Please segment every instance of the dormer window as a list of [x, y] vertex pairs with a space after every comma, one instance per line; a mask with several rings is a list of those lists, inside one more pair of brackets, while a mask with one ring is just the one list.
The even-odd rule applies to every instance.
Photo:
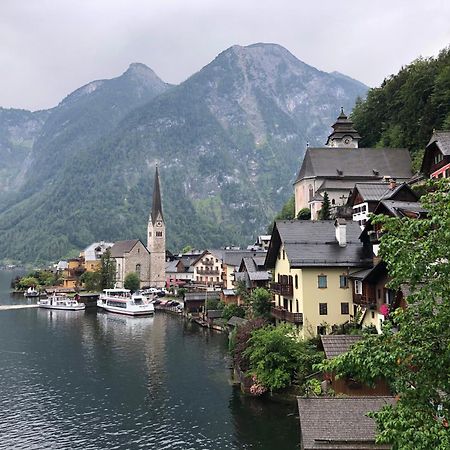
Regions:
[[442, 153], [436, 153], [434, 157], [433, 161], [435, 165], [440, 163], [443, 159], [443, 157]]

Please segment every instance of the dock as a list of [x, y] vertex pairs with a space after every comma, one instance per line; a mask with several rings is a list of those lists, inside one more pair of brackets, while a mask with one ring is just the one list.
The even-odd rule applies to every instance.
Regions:
[[12, 310], [21, 309], [32, 308], [36, 308], [39, 306], [36, 304], [29, 304], [25, 305], [0, 305], [0, 311], [5, 310]]

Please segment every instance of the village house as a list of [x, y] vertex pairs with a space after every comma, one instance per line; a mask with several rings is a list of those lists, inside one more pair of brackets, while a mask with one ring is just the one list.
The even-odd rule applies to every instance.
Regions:
[[223, 282], [222, 272], [223, 250], [206, 250], [191, 263], [194, 270], [194, 283], [209, 286], [222, 286]]
[[298, 398], [298, 405], [300, 425], [300, 449], [305, 450], [387, 450], [392, 447], [388, 445], [375, 443], [376, 429], [375, 421], [367, 415], [368, 412], [380, 410], [383, 406], [394, 404], [394, 398], [386, 396], [350, 397], [334, 397]]
[[333, 325], [339, 325], [349, 321], [354, 315], [352, 283], [348, 277], [355, 272], [372, 266], [372, 253], [369, 245], [363, 245], [359, 239], [361, 231], [357, 223], [339, 219], [335, 221], [276, 221], [265, 263], [266, 269], [273, 269], [274, 281], [271, 285], [275, 303], [271, 313], [277, 322], [289, 322], [295, 324], [304, 338], [330, 333]]
[[195, 276], [193, 262], [197, 260], [202, 253], [196, 252], [189, 252], [177, 257], [172, 261], [166, 262], [166, 282], [167, 286], [182, 286], [193, 283], [195, 280]]
[[272, 277], [271, 273], [265, 267], [265, 253], [264, 256], [251, 256], [242, 258], [241, 263], [238, 270], [235, 274], [235, 284], [241, 281], [247, 290], [251, 292], [254, 289], [259, 287], [266, 288], [268, 287], [269, 281], [271, 281]]
[[67, 261], [67, 265], [62, 271], [63, 288], [69, 290], [77, 288], [80, 286], [80, 277], [85, 271], [83, 258], [72, 258]]
[[354, 128], [351, 120], [342, 111], [333, 127], [334, 131], [328, 138], [325, 148], [307, 148], [298, 176], [294, 184], [295, 194], [295, 216], [304, 208], [309, 208], [311, 212], [311, 220], [318, 219], [318, 213], [322, 206], [324, 193], [328, 192], [331, 208], [334, 210], [345, 205], [350, 191], [356, 183], [361, 182], [376, 181], [380, 182], [385, 179], [395, 178], [399, 183], [409, 180], [412, 175], [411, 162], [409, 151], [405, 149], [373, 148], [359, 148], [358, 143], [360, 136]]
[[93, 272], [99, 270], [101, 266], [101, 258], [107, 249], [109, 249], [115, 244], [107, 242], [102, 241], [93, 243], [80, 252], [80, 258], [82, 258], [84, 262], [83, 263], [85, 270], [89, 272]]
[[241, 264], [243, 258], [260, 257], [264, 260], [267, 252], [261, 248], [258, 250], [253, 249], [241, 250], [225, 249], [223, 252], [222, 275], [223, 284], [224, 288], [229, 289], [233, 289], [236, 284], [235, 282], [236, 278], [235, 276], [238, 271]]
[[422, 174], [428, 178], [450, 178], [450, 131], [435, 131], [425, 149], [424, 157], [423, 157], [421, 169]]

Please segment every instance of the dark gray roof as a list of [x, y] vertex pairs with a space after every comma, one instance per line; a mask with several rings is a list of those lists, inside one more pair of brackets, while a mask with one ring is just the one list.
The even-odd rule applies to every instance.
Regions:
[[265, 257], [266, 251], [264, 250], [256, 251], [258, 250], [223, 250], [223, 263], [227, 265], [234, 266], [239, 266], [243, 258], [247, 258], [255, 256], [260, 256]]
[[194, 301], [205, 301], [211, 299], [218, 299], [220, 294], [219, 292], [213, 291], [212, 292], [208, 291], [204, 291], [202, 292], [197, 292], [185, 293], [184, 296], [184, 300], [185, 302]]
[[236, 327], [244, 324], [248, 322], [248, 320], [246, 319], [235, 316], [234, 316], [230, 318], [230, 320], [226, 323], [230, 326]]
[[179, 261], [178, 260], [174, 260], [172, 261], [166, 262], [166, 264], [165, 269], [166, 273], [172, 273], [177, 272], [177, 267], [176, 267]]
[[435, 131], [432, 136], [428, 144], [427, 143], [427, 147], [431, 144], [436, 143], [436, 144], [444, 156], [445, 155], [450, 155], [450, 131]]
[[404, 217], [408, 211], [416, 214], [419, 216], [425, 214], [427, 211], [423, 208], [419, 202], [410, 202], [390, 200], [382, 200], [376, 208], [375, 213], [379, 212], [380, 208], [384, 206], [392, 216], [399, 217]]
[[133, 248], [139, 241], [138, 239], [133, 239], [135, 240], [129, 240], [119, 241], [115, 242], [113, 246], [111, 248], [111, 257], [123, 257], [125, 253], [129, 253]]
[[375, 445], [376, 426], [374, 420], [365, 415], [370, 411], [377, 411], [386, 405], [395, 403], [393, 397], [374, 397], [334, 397], [298, 398], [298, 406], [300, 419], [301, 437], [302, 442], [301, 448], [305, 450], [372, 450], [391, 449], [390, 445]]
[[330, 220], [314, 221], [291, 220], [293, 221], [276, 221], [266, 261], [266, 268], [274, 268], [280, 245], [283, 244], [291, 267], [309, 267], [316, 266], [339, 267], [365, 267], [371, 264], [372, 254], [367, 253], [359, 239], [361, 232], [359, 225], [351, 221], [346, 223], [346, 246], [342, 247], [337, 243], [334, 222]]
[[243, 258], [243, 262], [247, 272], [248, 276], [251, 281], [259, 281], [270, 280], [271, 276], [267, 270], [260, 270], [260, 267], [264, 265], [265, 258], [260, 257], [258, 258], [250, 257], [252, 258]]
[[156, 219], [159, 213], [161, 216], [163, 219], [162, 205], [160, 188], [159, 175], [158, 167], [156, 167], [153, 194], [151, 215], [152, 223], [155, 223]]
[[221, 310], [207, 310], [207, 317], [210, 319], [217, 319], [222, 317], [223, 311]]
[[317, 192], [331, 191], [336, 190], [347, 190], [349, 191], [353, 189], [355, 185], [355, 181], [354, 180], [338, 179], [335, 179], [331, 180], [324, 180], [323, 182], [317, 190]]
[[345, 353], [349, 350], [351, 346], [362, 339], [362, 335], [322, 335], [321, 339], [325, 354], [327, 359], [330, 359], [343, 353]]
[[394, 193], [398, 191], [401, 185], [398, 185], [395, 189], [390, 189], [389, 184], [384, 182], [373, 182], [369, 183], [355, 183], [355, 189], [357, 189], [364, 200], [365, 201], [378, 201], [382, 199], [391, 197]]
[[[413, 175], [410, 156], [408, 149], [364, 148], [332, 148], [308, 148], [306, 153], [296, 181], [310, 177], [347, 179], [352, 178], [361, 180], [368, 179], [381, 179], [385, 176], [396, 178], [398, 180], [407, 180]], [[342, 171], [342, 175], [338, 177], [337, 170]]]

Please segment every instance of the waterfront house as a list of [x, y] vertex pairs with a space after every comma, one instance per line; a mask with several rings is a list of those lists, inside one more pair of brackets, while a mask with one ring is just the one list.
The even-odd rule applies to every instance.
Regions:
[[209, 286], [219, 286], [223, 285], [222, 274], [223, 250], [206, 250], [192, 262], [192, 264], [194, 271], [194, 283]]
[[194, 268], [193, 263], [201, 256], [202, 252], [191, 252], [182, 254], [171, 261], [166, 262], [166, 284], [169, 286], [181, 286], [187, 284], [193, 283], [195, 280]]
[[332, 209], [345, 205], [350, 191], [357, 182], [380, 181], [387, 178], [394, 178], [400, 183], [408, 180], [412, 177], [411, 161], [408, 149], [372, 148], [358, 148], [358, 142], [360, 137], [350, 121], [342, 110], [341, 113], [333, 127], [334, 131], [329, 137], [325, 147], [307, 149], [294, 186], [295, 194], [295, 215], [303, 208], [309, 208], [311, 212], [311, 219], [315, 220], [318, 216], [318, 212], [322, 206], [323, 196], [326, 191], [330, 200], [330, 204]]
[[115, 244], [107, 242], [102, 241], [93, 243], [80, 252], [80, 258], [82, 258], [85, 270], [89, 272], [93, 272], [99, 270], [101, 266], [101, 259], [102, 255], [106, 252], [106, 250], [111, 248]]
[[267, 252], [261, 248], [256, 249], [248, 249], [244, 250], [226, 249], [223, 252], [222, 275], [223, 284], [225, 288], [230, 289], [236, 286], [236, 275], [242, 262], [243, 258], [259, 257], [263, 264]]
[[197, 292], [186, 292], [183, 299], [184, 305], [184, 312], [190, 314], [195, 315], [199, 315], [201, 312], [206, 310], [206, 304], [208, 300], [219, 300], [219, 292], [201, 291]]
[[84, 273], [85, 269], [83, 263], [83, 259], [79, 258], [72, 258], [67, 261], [67, 267], [62, 271], [63, 287], [65, 289], [75, 289], [81, 285], [80, 278], [83, 273]]
[[119, 287], [123, 287], [126, 275], [130, 273], [136, 273], [140, 281], [140, 287], [150, 286], [150, 253], [146, 246], [138, 239], [131, 240], [117, 241], [111, 248], [111, 257], [114, 259], [116, 268], [116, 282]]
[[422, 174], [429, 178], [450, 178], [450, 131], [435, 131], [425, 149], [421, 169]]
[[[330, 388], [337, 394], [353, 396], [383, 396], [390, 395], [390, 390], [385, 380], [378, 380], [373, 388], [350, 377], [337, 378], [333, 373], [325, 373], [323, 376], [326, 390]], [[363, 339], [363, 335], [325, 335], [321, 337], [321, 346], [325, 354], [326, 359], [331, 359], [349, 351], [353, 345]]]
[[243, 282], [247, 290], [251, 292], [254, 289], [260, 287], [267, 288], [272, 277], [270, 271], [266, 270], [265, 265], [265, 253], [264, 256], [254, 256], [242, 258], [241, 263], [238, 270], [235, 274], [235, 279]]
[[394, 398], [386, 396], [371, 397], [336, 397], [298, 398], [298, 405], [300, 425], [300, 449], [305, 450], [387, 450], [392, 447], [388, 445], [375, 443], [376, 427], [375, 421], [367, 416], [368, 412], [380, 410], [384, 406], [394, 404]]
[[352, 285], [348, 276], [352, 273], [372, 266], [372, 253], [369, 245], [363, 245], [359, 239], [360, 229], [357, 223], [339, 219], [335, 221], [307, 221], [297, 220], [276, 222], [273, 230], [270, 244], [265, 263], [266, 268], [273, 270], [274, 280], [271, 286], [275, 304], [271, 312], [277, 323], [288, 322], [294, 324], [305, 338], [329, 333], [334, 325], [339, 325], [349, 321], [354, 315]]

